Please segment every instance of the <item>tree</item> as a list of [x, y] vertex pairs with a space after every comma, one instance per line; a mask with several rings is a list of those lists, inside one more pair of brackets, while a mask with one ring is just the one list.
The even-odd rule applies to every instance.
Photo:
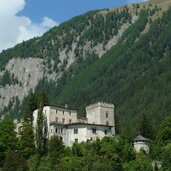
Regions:
[[10, 150], [9, 149], [6, 153], [5, 160], [3, 167], [3, 171], [27, 171], [29, 170], [27, 164], [27, 162], [20, 153], [16, 151], [17, 152], [14, 152]]
[[33, 125], [29, 122], [28, 121], [28, 120], [25, 121], [24, 122], [23, 120], [22, 125], [20, 129], [20, 137], [21, 151], [24, 157], [28, 159], [29, 157], [35, 153], [35, 140], [34, 136]]
[[153, 171], [152, 164], [152, 162], [144, 152], [140, 152], [142, 153], [138, 153], [136, 159], [131, 161], [127, 163], [124, 163], [124, 170], [129, 171]]
[[49, 102], [48, 96], [47, 95], [43, 89], [39, 95], [39, 103], [41, 101], [43, 104], [43, 106], [47, 105]]
[[157, 137], [158, 141], [167, 142], [171, 141], [171, 115], [169, 115], [166, 119], [161, 122], [159, 131]]
[[119, 114], [117, 110], [115, 109], [114, 117], [115, 121], [115, 132], [116, 134], [120, 134], [121, 133], [120, 128], [119, 118]]
[[152, 125], [149, 120], [145, 114], [142, 114], [140, 121], [138, 123], [138, 133], [143, 136], [147, 138], [151, 138], [152, 139], [154, 134], [153, 131], [153, 129], [151, 125]]
[[36, 108], [37, 110], [37, 99], [35, 95], [31, 92], [28, 99], [27, 104], [27, 108], [25, 109], [25, 113], [23, 118], [22, 125], [20, 128], [20, 136], [21, 150], [24, 157], [28, 159], [30, 156], [34, 154], [35, 150], [35, 140], [33, 126], [33, 112]]
[[169, 171], [170, 169], [171, 171], [171, 142], [169, 143], [162, 148], [162, 162], [163, 170]]
[[29, 120], [31, 123], [32, 125], [33, 121], [33, 111], [37, 109], [38, 107], [38, 100], [35, 94], [31, 92], [29, 96], [27, 105], [25, 113], [25, 120]]
[[51, 166], [58, 165], [60, 161], [64, 151], [64, 146], [62, 142], [58, 136], [54, 135], [55, 136], [52, 136], [48, 143], [48, 154]]
[[2, 165], [2, 163], [5, 157], [5, 152], [9, 149], [14, 150], [14, 151], [18, 149], [19, 147], [19, 142], [17, 136], [16, 138], [15, 126], [12, 120], [8, 119], [4, 119], [6, 120], [0, 121], [0, 165]]
[[41, 156], [43, 154], [43, 150], [44, 144], [43, 145], [44, 141], [44, 137], [45, 138], [43, 134], [44, 134], [43, 130], [44, 126], [44, 122], [43, 109], [43, 103], [44, 102], [40, 101], [39, 106], [37, 119], [36, 130], [36, 151], [39, 156]]

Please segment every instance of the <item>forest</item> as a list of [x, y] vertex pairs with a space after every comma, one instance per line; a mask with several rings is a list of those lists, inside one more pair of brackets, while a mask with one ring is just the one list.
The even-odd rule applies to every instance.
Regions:
[[[18, 57], [25, 58], [23, 52], [27, 52], [26, 49], [29, 49], [28, 56], [33, 52], [37, 57], [43, 47], [49, 48], [44, 55], [48, 58], [49, 66], [53, 68], [53, 72], [57, 72], [62, 69], [63, 73], [61, 78], [55, 81], [45, 78], [41, 79], [35, 89], [36, 95], [43, 89], [48, 95], [50, 105], [61, 105], [68, 104], [70, 107], [78, 109], [80, 117], [86, 115], [84, 110], [87, 105], [101, 101], [108, 102], [114, 104], [119, 117], [122, 132], [128, 139], [132, 139], [136, 134], [136, 129], [131, 129], [131, 125], [136, 125], [136, 121], [142, 114], [146, 114], [152, 120], [152, 124], [154, 128], [154, 132], [158, 130], [158, 126], [163, 119], [170, 114], [171, 108], [170, 103], [171, 95], [170, 91], [171, 85], [170, 79], [171, 75], [170, 68], [171, 62], [170, 58], [171, 52], [171, 45], [170, 43], [171, 35], [170, 31], [171, 27], [171, 8], [164, 12], [162, 16], [153, 21], [149, 17], [161, 10], [156, 6], [153, 8], [141, 9], [138, 13], [139, 17], [137, 21], [128, 28], [123, 35], [118, 43], [113, 47], [99, 59], [98, 55], [94, 53], [87, 53], [85, 58], [81, 57], [79, 45], [75, 53], [78, 53], [78, 57], [75, 63], [66, 70], [64, 66], [59, 69], [57, 66], [59, 62], [58, 55], [48, 54], [49, 51], [55, 53], [57, 43], [53, 46], [47, 42], [54, 37], [63, 33], [68, 41], [70, 36], [74, 38], [76, 33], [81, 34], [81, 30], [88, 25], [93, 28], [87, 30], [79, 40], [79, 44], [83, 45], [86, 39], [95, 44], [102, 41], [106, 41], [116, 33], [120, 27], [120, 23], [130, 22], [131, 18], [128, 8], [124, 7], [120, 12], [116, 10], [107, 14], [105, 18], [97, 11], [92, 12], [75, 18], [65, 23], [61, 24], [59, 28], [55, 28], [46, 33], [39, 41], [30, 40], [13, 48], [6, 51], [2, 52], [1, 56], [2, 60], [0, 69], [3, 69], [6, 60], [13, 56]], [[26, 103], [28, 97], [26, 96], [22, 103], [13, 103], [12, 99], [7, 107], [0, 114], [6, 113], [13, 118], [20, 118], [23, 114]], [[1, 75], [0, 81], [1, 85], [21, 83], [6, 71], [2, 77]], [[69, 37], [66, 33], [68, 28], [75, 30]], [[50, 59], [55, 59], [54, 66], [51, 66]], [[37, 50], [35, 53], [32, 47], [33, 43]], [[64, 42], [67, 46], [71, 45], [71, 42]], [[144, 31], [150, 23], [149, 29], [145, 32]], [[94, 39], [91, 35], [91, 34], [96, 35]], [[105, 29], [105, 35], [101, 34]], [[135, 9], [139, 9], [138, 4]], [[106, 24], [110, 26], [106, 29]], [[54, 47], [55, 49], [50, 49]]]
[[[115, 107], [119, 116], [122, 127], [123, 134], [126, 136], [129, 134], [129, 139], [135, 136], [135, 129], [130, 129], [131, 125], [136, 124], [137, 119], [144, 113], [152, 120], [152, 123], [156, 131], [161, 120], [170, 114], [171, 109], [170, 102], [171, 97], [170, 88], [171, 84], [170, 80], [171, 74], [170, 70], [171, 62], [170, 58], [171, 54], [171, 47], [170, 40], [171, 36], [170, 32], [171, 26], [171, 8], [166, 12], [164, 12], [163, 16], [152, 23], [147, 33], [142, 35], [141, 33], [145, 28], [148, 22], [149, 10], [142, 10], [138, 19], [137, 22], [132, 25], [127, 29], [119, 43], [113, 47], [100, 59], [94, 54], [90, 54], [88, 58], [79, 60], [79, 64], [76, 68], [75, 65], [63, 74], [62, 78], [55, 82], [49, 82], [45, 79], [40, 81], [36, 88], [36, 92], [39, 92], [42, 88], [48, 93], [51, 104], [57, 104], [61, 105], [68, 104], [72, 107], [78, 108], [80, 117], [85, 115], [84, 108], [88, 105], [99, 101], [103, 101], [115, 104]], [[128, 134], [127, 130], [131, 130]]]
[[[169, 116], [162, 121], [156, 135], [151, 134], [153, 133], [150, 122], [145, 114], [140, 118], [137, 130], [138, 133], [150, 139], [151, 139], [150, 152], [148, 155], [143, 149], [138, 153], [136, 153], [133, 147], [133, 142], [124, 137], [119, 131], [119, 124], [117, 124], [117, 131], [115, 136], [105, 137], [101, 140], [97, 139], [96, 141], [88, 142], [76, 143], [71, 147], [65, 147], [60, 138], [56, 135], [52, 136], [50, 140], [45, 139], [43, 132], [43, 115], [42, 108], [48, 101], [47, 95], [43, 91], [38, 96], [32, 93], [29, 95], [29, 99], [27, 102], [27, 106], [24, 114], [20, 131], [16, 134], [15, 125], [12, 119], [6, 118], [0, 122], [0, 170], [5, 171], [89, 171], [148, 171], [159, 170], [158, 163], [162, 164], [162, 170], [166, 171], [170, 171], [171, 167], [171, 116]], [[37, 123], [36, 133], [33, 127], [33, 116], [32, 111], [39, 107], [39, 111]]]
[[[50, 81], [46, 78], [40, 80], [34, 91], [24, 98], [23, 102], [20, 102], [18, 97], [13, 97], [1, 113], [7, 115], [4, 119], [0, 121], [0, 170], [7, 171], [51, 171], [55, 170], [68, 171], [97, 171], [147, 171], [158, 170], [157, 162], [160, 162], [164, 171], [171, 171], [171, 104], [171, 69], [171, 7], [155, 20], [150, 17], [161, 10], [157, 6], [152, 9], [150, 7], [139, 10], [140, 6], [135, 6], [137, 18], [136, 23], [131, 23], [132, 16], [126, 6], [120, 11], [116, 10], [108, 13], [104, 16], [97, 10], [75, 18], [62, 24], [57, 28], [52, 29], [40, 38], [35, 38], [22, 43], [11, 49], [4, 51], [0, 54], [0, 70], [5, 72], [0, 77], [0, 86], [21, 84], [15, 76], [4, 70], [8, 60], [14, 57], [26, 58], [31, 56], [34, 58], [43, 58], [47, 62], [50, 73], [62, 71], [62, 75], [60, 79], [54, 81]], [[43, 135], [43, 116], [42, 109], [46, 104], [63, 106], [66, 104], [73, 108], [77, 108], [80, 117], [85, 115], [84, 108], [88, 105], [99, 101], [103, 101], [115, 104], [116, 136], [90, 142], [84, 142], [80, 144], [75, 144], [70, 148], [65, 147], [58, 136], [54, 136], [48, 142]], [[92, 46], [96, 46], [99, 42], [104, 44], [112, 38], [124, 23], [130, 23], [130, 27], [125, 31], [118, 43], [105, 53], [101, 58], [94, 52], [87, 53], [85, 58], [82, 58], [82, 47], [86, 41], [90, 41]], [[77, 48], [75, 50], [76, 58], [76, 62], [66, 70], [67, 61], [59, 68], [59, 55], [57, 50], [66, 48], [70, 51], [72, 42], [76, 41], [78, 35], [80, 37]], [[151, 140], [150, 154], [146, 154], [143, 150], [137, 154], [133, 148], [132, 139], [140, 134]], [[33, 119], [32, 113], [35, 109], [39, 109], [39, 117], [35, 135], [32, 123]], [[22, 127], [18, 135], [16, 132], [12, 118], [22, 119]], [[54, 66], [51, 66], [51, 59], [54, 59]], [[90, 29], [84, 30], [85, 26]], [[152, 162], [154, 165], [152, 169]]]

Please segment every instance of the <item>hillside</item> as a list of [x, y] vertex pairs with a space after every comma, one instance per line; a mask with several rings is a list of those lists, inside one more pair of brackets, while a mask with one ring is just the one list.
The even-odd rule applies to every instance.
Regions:
[[43, 89], [47, 92], [51, 104], [63, 105], [66, 103], [75, 108], [79, 108], [79, 115], [83, 116], [85, 106], [96, 101], [104, 101], [114, 103], [119, 114], [123, 132], [125, 134], [134, 134], [135, 130], [129, 132], [130, 128], [135, 124], [140, 115], [146, 113], [155, 125], [156, 129], [159, 122], [169, 114], [171, 110], [170, 103], [171, 95], [170, 91], [171, 87], [171, 75], [170, 68], [171, 62], [170, 58], [171, 52], [171, 34], [169, 30], [171, 30], [171, 8], [169, 10], [170, 0], [163, 1], [153, 1], [107, 10], [90, 12], [81, 16], [76, 17], [69, 21], [60, 25], [60, 26], [52, 29], [41, 37], [36, 38], [22, 43], [11, 49], [4, 51], [0, 54], [0, 85], [0, 101], [1, 115], [9, 115], [13, 117], [20, 117], [28, 94], [32, 90], [37, 93]]

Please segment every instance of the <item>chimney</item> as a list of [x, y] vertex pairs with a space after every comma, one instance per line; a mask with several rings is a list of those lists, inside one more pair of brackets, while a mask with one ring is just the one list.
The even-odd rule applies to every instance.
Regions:
[[65, 104], [65, 108], [68, 108], [68, 104]]

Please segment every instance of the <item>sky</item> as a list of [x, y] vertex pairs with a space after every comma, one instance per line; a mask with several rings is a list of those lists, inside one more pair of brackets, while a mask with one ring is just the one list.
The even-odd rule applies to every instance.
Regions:
[[35, 37], [40, 36], [51, 28], [57, 26], [61, 23], [70, 19], [74, 17], [89, 11], [99, 9], [110, 8], [131, 3], [141, 2], [146, 0], [0, 0], [0, 52], [5, 49], [12, 47], [21, 42], [29, 39]]

